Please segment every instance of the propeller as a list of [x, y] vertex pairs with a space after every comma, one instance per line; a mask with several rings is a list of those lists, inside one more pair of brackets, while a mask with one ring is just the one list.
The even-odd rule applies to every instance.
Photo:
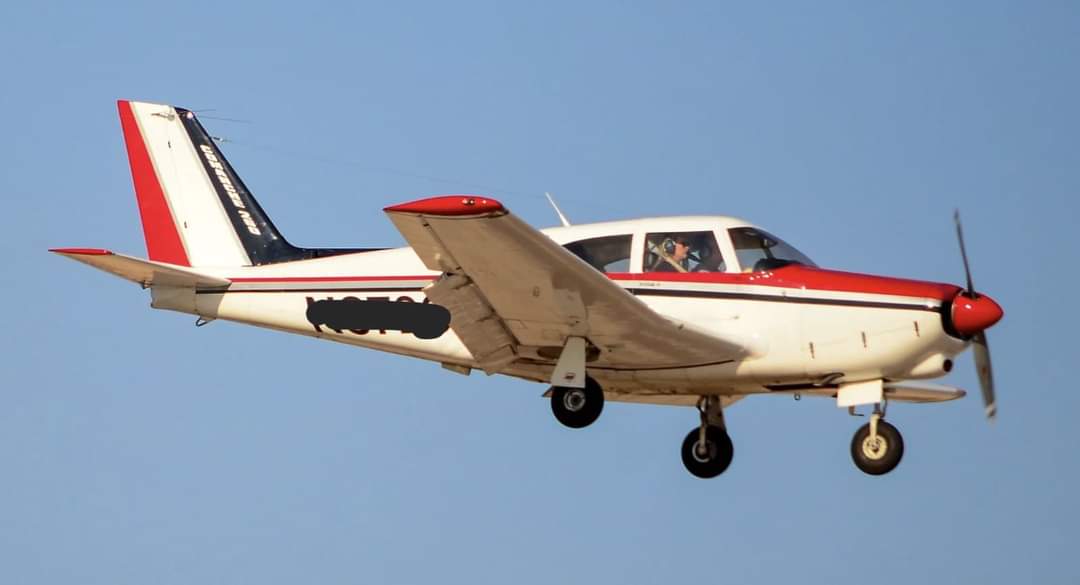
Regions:
[[[978, 378], [985, 408], [986, 416], [992, 421], [996, 418], [997, 410], [992, 368], [987, 337], [984, 330], [980, 330], [972, 336], [973, 352]], [[980, 295], [975, 291], [963, 236], [959, 210], [953, 211], [959, 245], [966, 275], [967, 288], [965, 295], [973, 300], [978, 299]]]

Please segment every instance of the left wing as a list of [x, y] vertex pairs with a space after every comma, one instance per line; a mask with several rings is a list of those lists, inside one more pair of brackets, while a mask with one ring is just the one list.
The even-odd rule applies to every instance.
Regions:
[[462, 195], [432, 198], [390, 207], [384, 210], [427, 267], [445, 274], [425, 290], [427, 297], [451, 311], [451, 326], [483, 369], [491, 373], [519, 359], [554, 363], [570, 337], [587, 339], [589, 368], [640, 369], [681, 368], [734, 361], [750, 354], [736, 339], [724, 339], [661, 316], [600, 272], [507, 211], [498, 201], [478, 196]]

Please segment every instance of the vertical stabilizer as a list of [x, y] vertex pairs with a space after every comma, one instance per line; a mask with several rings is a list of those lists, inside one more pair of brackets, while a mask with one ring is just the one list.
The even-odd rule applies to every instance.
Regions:
[[295, 247], [284, 239], [192, 111], [161, 104], [120, 100], [118, 106], [149, 256], [151, 260], [184, 266], [231, 266], [260, 265], [346, 253], [366, 251], [362, 249], [312, 249]]

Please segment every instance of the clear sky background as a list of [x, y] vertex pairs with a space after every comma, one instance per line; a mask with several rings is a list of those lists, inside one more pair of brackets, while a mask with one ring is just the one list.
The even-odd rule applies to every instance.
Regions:
[[[1080, 5], [1074, 2], [801, 3], [746, 7], [719, 3], [272, 3], [4, 3], [0, 8], [1, 107], [0, 220], [5, 334], [0, 339], [0, 582], [45, 584], [336, 583], [665, 583], [697, 581], [743, 583], [1077, 583], [1080, 452], [1076, 350], [1080, 191]], [[989, 332], [1001, 406], [997, 425], [985, 422], [969, 353], [945, 381], [976, 391], [965, 400], [939, 405], [893, 405], [889, 419], [903, 431], [908, 451], [896, 472], [876, 479], [855, 470], [847, 449], [860, 423], [826, 400], [751, 397], [727, 412], [737, 456], [729, 472], [710, 482], [692, 478], [681, 466], [678, 446], [697, 418], [689, 409], [610, 404], [594, 427], [573, 432], [554, 421], [540, 385], [499, 377], [457, 376], [429, 363], [221, 322], [196, 330], [193, 317], [148, 309], [149, 296], [135, 286], [47, 253], [49, 246], [92, 246], [145, 255], [115, 104], [117, 98], [163, 101], [199, 110], [243, 177], [290, 241], [313, 246], [389, 246], [403, 244], [381, 207], [442, 192], [491, 194], [537, 227], [558, 223], [541, 194], [551, 190], [573, 222], [679, 214], [727, 214], [765, 226], [828, 267], [954, 282], [964, 278], [950, 215], [962, 208], [976, 284], [1006, 307], [1006, 319]]]

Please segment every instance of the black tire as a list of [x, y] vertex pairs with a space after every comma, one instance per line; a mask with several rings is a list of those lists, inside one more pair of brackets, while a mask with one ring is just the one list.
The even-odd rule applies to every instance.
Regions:
[[871, 475], [883, 475], [893, 470], [901, 461], [904, 450], [904, 445], [902, 437], [898, 430], [892, 425], [881, 419], [877, 424], [877, 431], [879, 442], [877, 447], [870, 442], [870, 425], [866, 424], [859, 428], [853, 438], [851, 445], [851, 455], [856, 466], [862, 471]]
[[700, 428], [696, 427], [687, 435], [683, 442], [681, 452], [683, 462], [688, 471], [694, 476], [705, 479], [716, 477], [725, 471], [730, 465], [733, 459], [733, 444], [727, 432], [722, 428], [710, 425], [706, 427], [706, 454], [704, 458], [697, 448], [700, 436]]
[[587, 378], [586, 387], [582, 389], [557, 386], [552, 386], [551, 405], [552, 411], [556, 419], [566, 427], [578, 429], [588, 426], [597, 420], [603, 410], [604, 402], [603, 391], [597, 382], [591, 378]]

